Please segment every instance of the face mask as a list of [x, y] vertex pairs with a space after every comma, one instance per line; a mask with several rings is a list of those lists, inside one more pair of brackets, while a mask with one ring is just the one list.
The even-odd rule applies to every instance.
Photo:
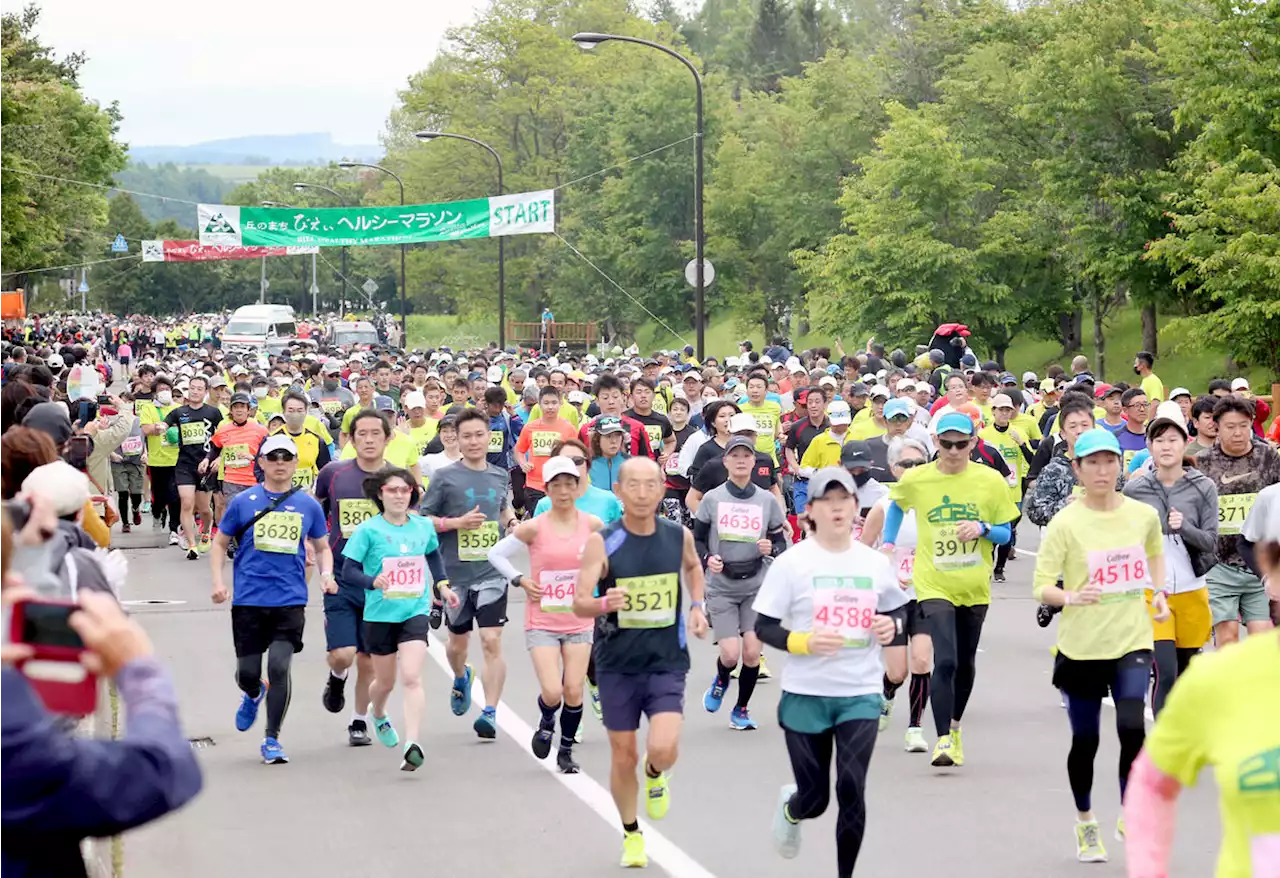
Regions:
[[324, 389], [328, 391], [333, 391], [339, 388], [339, 379], [326, 378], [323, 383]]
[[855, 474], [852, 476], [856, 486], [860, 487], [866, 484], [871, 479], [871, 473], [868, 471], [863, 473]]
[[1141, 375], [1141, 373], [1138, 367], [1136, 365], [1133, 370], [1135, 375]]
[[171, 404], [173, 399], [171, 390], [156, 391], [155, 398], [156, 402], [162, 406], [167, 406]]
[[306, 413], [287, 413], [284, 417], [287, 426], [293, 430], [298, 430], [302, 428], [305, 422], [306, 417]]
[[255, 398], [262, 399], [266, 397], [268, 393], [268, 388], [265, 386], [258, 386], [253, 388], [253, 394]]

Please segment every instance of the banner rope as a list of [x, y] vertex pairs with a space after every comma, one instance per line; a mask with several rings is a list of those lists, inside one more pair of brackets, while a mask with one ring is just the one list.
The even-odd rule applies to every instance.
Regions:
[[88, 261], [77, 263], [41, 268], [34, 268], [17, 271], [5, 272], [0, 277], [8, 277], [23, 274], [29, 274], [40, 273], [85, 267], [100, 264], [114, 262], [122, 262], [141, 258], [141, 254], [129, 255]]

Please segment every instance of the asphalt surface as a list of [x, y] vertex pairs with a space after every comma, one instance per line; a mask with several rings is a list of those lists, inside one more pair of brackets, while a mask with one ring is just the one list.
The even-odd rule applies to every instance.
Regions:
[[[597, 876], [617, 871], [621, 832], [608, 792], [609, 753], [604, 729], [586, 712], [586, 741], [575, 749], [584, 774], [564, 778], [529, 753], [538, 687], [523, 644], [521, 594], [513, 594], [504, 650], [509, 663], [497, 741], [481, 743], [470, 728], [479, 706], [460, 719], [448, 710], [449, 675], [443, 668], [443, 643], [432, 641], [425, 678], [428, 704], [422, 739], [427, 764], [414, 774], [399, 772], [399, 750], [347, 746], [348, 709], [338, 716], [324, 711], [320, 698], [325, 676], [323, 618], [317, 587], [308, 608], [305, 650], [294, 658], [292, 704], [280, 738], [292, 762], [268, 767], [258, 757], [262, 718], [248, 734], [235, 731], [236, 688], [228, 606], [212, 606], [207, 556], [189, 563], [176, 548], [128, 548], [131, 570], [125, 595], [132, 605], [176, 679], [187, 736], [212, 740], [198, 752], [205, 772], [205, 791], [184, 810], [124, 838], [125, 878], [222, 878], [229, 875], [345, 876], [360, 874], [461, 876], [485, 872], [531, 878]], [[1118, 813], [1117, 746], [1107, 710], [1095, 778], [1095, 808], [1112, 862], [1087, 866], [1074, 861], [1074, 808], [1064, 768], [1070, 730], [1049, 676], [1053, 629], [1036, 628], [1029, 582], [1036, 558], [1024, 550], [1008, 567], [1009, 583], [997, 585], [983, 635], [976, 689], [964, 719], [966, 766], [934, 770], [925, 755], [903, 752], [908, 692], [900, 690], [892, 725], [879, 739], [869, 775], [867, 829], [857, 875], [1037, 876], [1124, 875], [1123, 847], [1110, 832]], [[791, 778], [776, 711], [784, 654], [767, 653], [775, 678], [758, 686], [752, 705], [760, 730], [736, 733], [727, 728], [733, 688], [719, 714], [707, 714], [700, 702], [716, 662], [711, 642], [696, 641], [686, 705], [686, 720], [667, 818], [646, 829], [651, 872], [685, 878], [713, 875], [738, 878], [835, 875], [834, 802], [826, 815], [804, 824], [802, 853], [791, 862], [778, 858], [770, 844], [770, 824], [779, 786]], [[1210, 776], [1181, 798], [1173, 875], [1212, 875], [1220, 833], [1214, 784]], [[157, 545], [162, 537], [146, 523], [121, 542], [135, 546]], [[1034, 550], [1038, 534], [1028, 526], [1019, 537], [1026, 550]], [[394, 693], [389, 714], [400, 725], [400, 700]], [[479, 643], [472, 642], [472, 664], [481, 667]]]

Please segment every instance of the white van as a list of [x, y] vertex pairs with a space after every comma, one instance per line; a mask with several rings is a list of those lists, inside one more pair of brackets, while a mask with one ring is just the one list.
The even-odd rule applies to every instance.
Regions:
[[329, 342], [332, 347], [346, 348], [367, 347], [379, 344], [377, 331], [372, 323], [365, 321], [334, 321], [329, 328]]
[[296, 325], [294, 311], [289, 305], [245, 305], [237, 309], [223, 329], [222, 344], [224, 351], [240, 353], [280, 353], [296, 340]]

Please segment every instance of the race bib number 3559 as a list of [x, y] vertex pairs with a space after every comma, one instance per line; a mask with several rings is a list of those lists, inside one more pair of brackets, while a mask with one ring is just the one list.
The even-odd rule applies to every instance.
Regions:
[[487, 521], [478, 527], [473, 529], [458, 530], [458, 552], [460, 561], [469, 562], [486, 561], [488, 550], [498, 543], [499, 530], [497, 522]]

